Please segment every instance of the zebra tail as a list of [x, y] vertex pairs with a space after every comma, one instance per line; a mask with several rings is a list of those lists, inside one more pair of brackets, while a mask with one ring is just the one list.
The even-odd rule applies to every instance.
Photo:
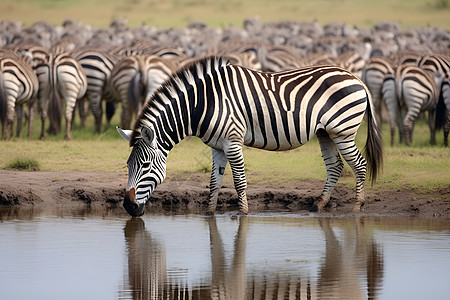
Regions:
[[57, 134], [61, 131], [62, 109], [62, 103], [57, 91], [56, 87], [56, 83], [53, 84], [53, 85], [49, 103], [48, 108], [48, 115], [50, 122], [51, 125], [55, 131], [56, 135]]
[[[142, 77], [142, 73], [139, 69], [134, 76], [132, 78], [128, 87], [128, 101], [130, 101], [129, 106], [132, 110], [137, 110], [140, 106], [140, 100], [143, 90], [142, 83], [141, 85]], [[135, 111], [137, 115], [140, 111]]]
[[446, 107], [444, 102], [442, 90], [441, 91], [439, 94], [439, 97], [438, 102], [436, 106], [436, 110], [435, 129], [437, 130], [441, 130], [443, 127], [446, 120]]
[[368, 103], [367, 108], [367, 137], [366, 144], [364, 149], [367, 162], [368, 170], [373, 185], [376, 181], [377, 177], [382, 170], [383, 160], [383, 147], [381, 129], [377, 122], [375, 115], [370, 92], [366, 89], [367, 99]]

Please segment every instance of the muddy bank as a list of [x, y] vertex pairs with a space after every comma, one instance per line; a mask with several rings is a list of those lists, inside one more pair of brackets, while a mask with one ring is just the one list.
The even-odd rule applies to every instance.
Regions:
[[[100, 208], [105, 207], [120, 207], [123, 198], [127, 177], [126, 173], [82, 172], [49, 172], [45, 171], [31, 172], [0, 170], [0, 206], [39, 206], [48, 205], [61, 207], [67, 209], [75, 209], [85, 206]], [[450, 185], [425, 195], [408, 190], [393, 190], [378, 189], [366, 195], [366, 204], [361, 215], [404, 215], [428, 217], [450, 218]], [[286, 211], [308, 213], [313, 202], [320, 194], [324, 181], [318, 180], [309, 180], [296, 183], [279, 184], [275, 185], [268, 183], [249, 184], [247, 191], [250, 212], [271, 211]], [[189, 174], [189, 176], [176, 176], [166, 181], [158, 187], [147, 207], [147, 211], [152, 210], [165, 210], [179, 212], [203, 213], [206, 209], [208, 193], [209, 174]], [[338, 184], [332, 196], [332, 201], [323, 214], [347, 215], [353, 205], [354, 197], [354, 191], [342, 185]], [[237, 198], [236, 193], [232, 185], [225, 183], [219, 197], [219, 212], [237, 208]]]

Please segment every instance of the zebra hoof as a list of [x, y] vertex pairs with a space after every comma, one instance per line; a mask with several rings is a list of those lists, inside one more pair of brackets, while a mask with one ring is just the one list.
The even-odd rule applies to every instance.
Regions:
[[355, 204], [355, 205], [352, 210], [353, 213], [357, 213], [361, 212], [362, 208], [364, 205], [364, 203], [359, 203]]
[[322, 211], [321, 207], [320, 207], [316, 204], [312, 204], [314, 205], [310, 208], [310, 212], [320, 212]]

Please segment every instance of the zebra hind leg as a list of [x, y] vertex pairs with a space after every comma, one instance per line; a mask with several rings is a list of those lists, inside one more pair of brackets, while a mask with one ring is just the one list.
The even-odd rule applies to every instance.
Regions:
[[217, 205], [218, 196], [222, 183], [224, 173], [227, 163], [227, 159], [224, 152], [213, 148], [212, 153], [213, 162], [211, 175], [210, 182], [210, 188], [209, 201], [207, 213], [213, 215], [216, 209]]
[[327, 174], [327, 180], [325, 186], [319, 199], [311, 208], [310, 210], [314, 212], [320, 212], [329, 202], [332, 190], [333, 190], [341, 174], [343, 167], [343, 163], [335, 144], [330, 138], [328, 134], [323, 130], [318, 130], [317, 135], [321, 149], [322, 155], [326, 166]]
[[348, 141], [335, 142], [342, 156], [349, 165], [355, 175], [356, 179], [356, 199], [355, 204], [352, 210], [354, 212], [359, 212], [364, 204], [364, 185], [366, 177], [366, 169], [367, 163], [365, 159], [361, 154], [357, 148], [354, 140], [352, 139]]

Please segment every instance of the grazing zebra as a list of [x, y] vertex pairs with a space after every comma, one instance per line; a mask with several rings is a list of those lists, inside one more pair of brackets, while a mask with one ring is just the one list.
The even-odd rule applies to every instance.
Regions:
[[55, 133], [59, 133], [61, 129], [62, 112], [63, 104], [60, 97], [64, 99], [66, 105], [65, 114], [66, 125], [65, 140], [71, 140], [72, 120], [74, 110], [77, 100], [82, 98], [86, 92], [87, 86], [87, 79], [82, 67], [69, 53], [63, 53], [51, 57], [48, 63], [38, 65], [36, 70], [40, 85], [39, 98], [39, 110], [41, 114], [42, 125], [41, 130], [41, 139], [45, 138], [45, 122], [48, 115], [52, 127]]
[[116, 63], [111, 72], [108, 84], [108, 88], [112, 98], [122, 103], [121, 127], [129, 128], [132, 119], [133, 113], [138, 114], [143, 104], [150, 96], [164, 81], [168, 79], [171, 74], [176, 71], [177, 67], [172, 61], [153, 55], [135, 55], [124, 58]]
[[[72, 57], [77, 60], [82, 67], [86, 75], [87, 81], [87, 89], [85, 97], [89, 102], [91, 110], [95, 120], [95, 132], [100, 133], [101, 129], [101, 124], [103, 112], [102, 107], [102, 99], [104, 98], [109, 99], [108, 90], [106, 87], [112, 70], [117, 61], [119, 60], [117, 56], [111, 54], [105, 50], [98, 49], [93, 47], [84, 47], [71, 52]], [[83, 108], [82, 104], [79, 108]]]
[[384, 57], [371, 57], [367, 62], [362, 72], [362, 79], [372, 94], [373, 104], [374, 105], [377, 117], [377, 121], [381, 124], [382, 118], [382, 99], [381, 90], [385, 76], [389, 74], [393, 74], [396, 67], [394, 62], [388, 58]]
[[167, 153], [186, 136], [197, 136], [212, 149], [213, 164], [212, 169], [208, 211], [213, 213], [216, 207], [218, 195], [226, 165], [230, 163], [241, 213], [248, 214], [246, 191], [247, 185], [244, 170], [243, 145], [262, 149], [282, 151], [298, 148], [317, 134], [327, 170], [327, 180], [319, 201], [314, 205], [313, 210], [321, 210], [329, 201], [331, 193], [344, 167], [339, 152], [351, 167], [356, 177], [356, 199], [354, 211], [359, 211], [364, 201], [364, 184], [366, 176], [366, 161], [356, 147], [354, 138], [367, 110], [368, 132], [366, 147], [366, 154], [372, 180], [376, 179], [382, 159], [381, 136], [372, 109], [369, 92], [360, 79], [342, 68], [330, 66], [312, 67], [276, 73], [264, 73], [229, 64], [222, 58], [207, 58], [180, 71], [155, 92], [143, 108], [132, 130], [117, 129], [133, 148], [127, 163], [129, 172], [124, 205], [129, 214], [136, 216], [144, 214], [145, 204], [156, 187], [165, 178]]
[[38, 80], [30, 65], [14, 52], [2, 49], [0, 51], [0, 114], [2, 126], [2, 138], [5, 139], [12, 133], [12, 128], [16, 113], [17, 111], [17, 130], [16, 135], [20, 136], [22, 126], [23, 104], [28, 104], [29, 108], [30, 118], [28, 124], [28, 136], [31, 136], [31, 110], [37, 96], [38, 88]]
[[[406, 145], [411, 145], [412, 137], [412, 132], [414, 123], [421, 111], [428, 111], [429, 117], [429, 124], [431, 136], [430, 143], [435, 145], [435, 110], [438, 99], [438, 92], [433, 76], [428, 72], [419, 67], [411, 65], [402, 65], [396, 68], [395, 73], [387, 75], [383, 83], [382, 92], [383, 98], [386, 103], [390, 118], [391, 146], [393, 146], [396, 126], [398, 125], [404, 133], [404, 137]], [[406, 112], [403, 117], [401, 110]]]

